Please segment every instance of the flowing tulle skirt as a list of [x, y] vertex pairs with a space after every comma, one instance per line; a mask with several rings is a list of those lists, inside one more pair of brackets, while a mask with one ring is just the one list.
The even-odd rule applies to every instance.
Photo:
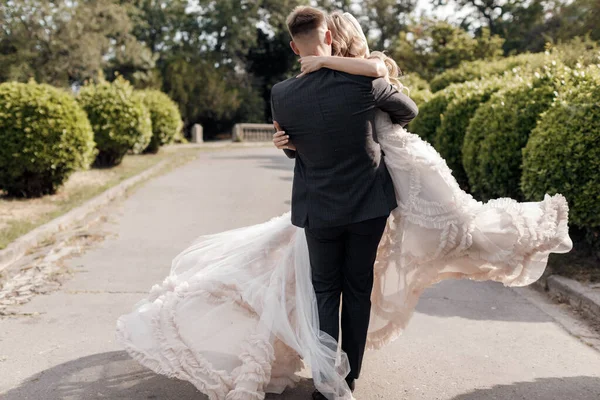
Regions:
[[[265, 392], [280, 393], [300, 380], [296, 374], [304, 365], [311, 368], [316, 387], [330, 399], [351, 399], [351, 394], [344, 380], [349, 371], [347, 359], [335, 340], [319, 330], [316, 298], [312, 287], [307, 245], [303, 230], [291, 225], [289, 213], [265, 223], [201, 238], [173, 261], [171, 272], [162, 284], [154, 286], [149, 295], [118, 321], [117, 337], [132, 357], [157, 373], [189, 381], [212, 400], [237, 400], [264, 399]], [[379, 248], [375, 269], [372, 308], [367, 347], [376, 350], [398, 337], [408, 322], [423, 290], [441, 280], [455, 278], [499, 281], [508, 286], [528, 285], [538, 279], [544, 271], [549, 253], [569, 251], [572, 245], [568, 233], [568, 206], [562, 195], [548, 196], [540, 203], [519, 203], [510, 199], [499, 199], [482, 204], [460, 189], [444, 161], [428, 143], [398, 127], [390, 127], [387, 134], [380, 134], [380, 143], [386, 154], [385, 160], [394, 181], [399, 206], [390, 217]]]

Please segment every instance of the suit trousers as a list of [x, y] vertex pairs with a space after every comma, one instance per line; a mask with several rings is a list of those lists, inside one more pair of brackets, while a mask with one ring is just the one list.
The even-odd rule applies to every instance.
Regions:
[[347, 354], [351, 369], [348, 379], [355, 379], [359, 377], [365, 347], [370, 316], [371, 302], [370, 298], [373, 286], [373, 268], [377, 253], [377, 249], [386, 225], [387, 216], [348, 225], [315, 229], [305, 228], [311, 266], [312, 280], [318, 305], [320, 329], [339, 341], [340, 302], [341, 306], [342, 349]]

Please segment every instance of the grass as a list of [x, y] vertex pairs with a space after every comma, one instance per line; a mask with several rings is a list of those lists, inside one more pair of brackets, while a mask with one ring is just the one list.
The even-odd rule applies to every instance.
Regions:
[[40, 198], [26, 199], [17, 199], [0, 196], [0, 249], [4, 249], [9, 244], [17, 238], [81, 205], [90, 199], [125, 180], [134, 176], [152, 167], [162, 161], [167, 159], [167, 165], [161, 169], [162, 173], [195, 159], [201, 150], [197, 148], [187, 148], [183, 146], [174, 146], [161, 149], [160, 153], [153, 155], [128, 155], [119, 166], [108, 169], [92, 169], [85, 171], [80, 171], [73, 174], [65, 184], [56, 194]]

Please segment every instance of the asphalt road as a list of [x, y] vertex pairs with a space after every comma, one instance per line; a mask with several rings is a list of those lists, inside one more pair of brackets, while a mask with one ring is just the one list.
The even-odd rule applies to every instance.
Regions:
[[[115, 320], [132, 307], [154, 283], [160, 282], [169, 271], [171, 259], [197, 236], [260, 222], [288, 211], [293, 163], [270, 147], [203, 152], [197, 160], [145, 184], [124, 201], [110, 208], [110, 220], [101, 227], [111, 235], [84, 254], [68, 261], [72, 274], [59, 291], [35, 297], [30, 303], [19, 307], [20, 312], [31, 315], [0, 319], [0, 400], [87, 400], [91, 399], [168, 400], [207, 399], [190, 384], [156, 375], [133, 362], [114, 340]], [[569, 334], [551, 316], [529, 300], [533, 295], [527, 291], [515, 291], [494, 283], [451, 281], [437, 286], [426, 292], [408, 329], [401, 338], [381, 351], [368, 353], [355, 396], [360, 400], [388, 399], [461, 400], [600, 400], [600, 353]], [[310, 398], [313, 383], [307, 378], [296, 388], [278, 396], [268, 395], [269, 400], [297, 400]], [[545, 304], [546, 311], [556, 307]]]

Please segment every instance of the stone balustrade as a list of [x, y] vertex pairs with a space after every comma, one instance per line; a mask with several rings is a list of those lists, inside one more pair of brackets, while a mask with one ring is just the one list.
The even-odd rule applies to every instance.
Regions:
[[233, 129], [232, 136], [232, 140], [235, 142], [243, 141], [250, 142], [271, 141], [275, 132], [273, 125], [269, 124], [244, 123], [240, 124], [236, 124]]

